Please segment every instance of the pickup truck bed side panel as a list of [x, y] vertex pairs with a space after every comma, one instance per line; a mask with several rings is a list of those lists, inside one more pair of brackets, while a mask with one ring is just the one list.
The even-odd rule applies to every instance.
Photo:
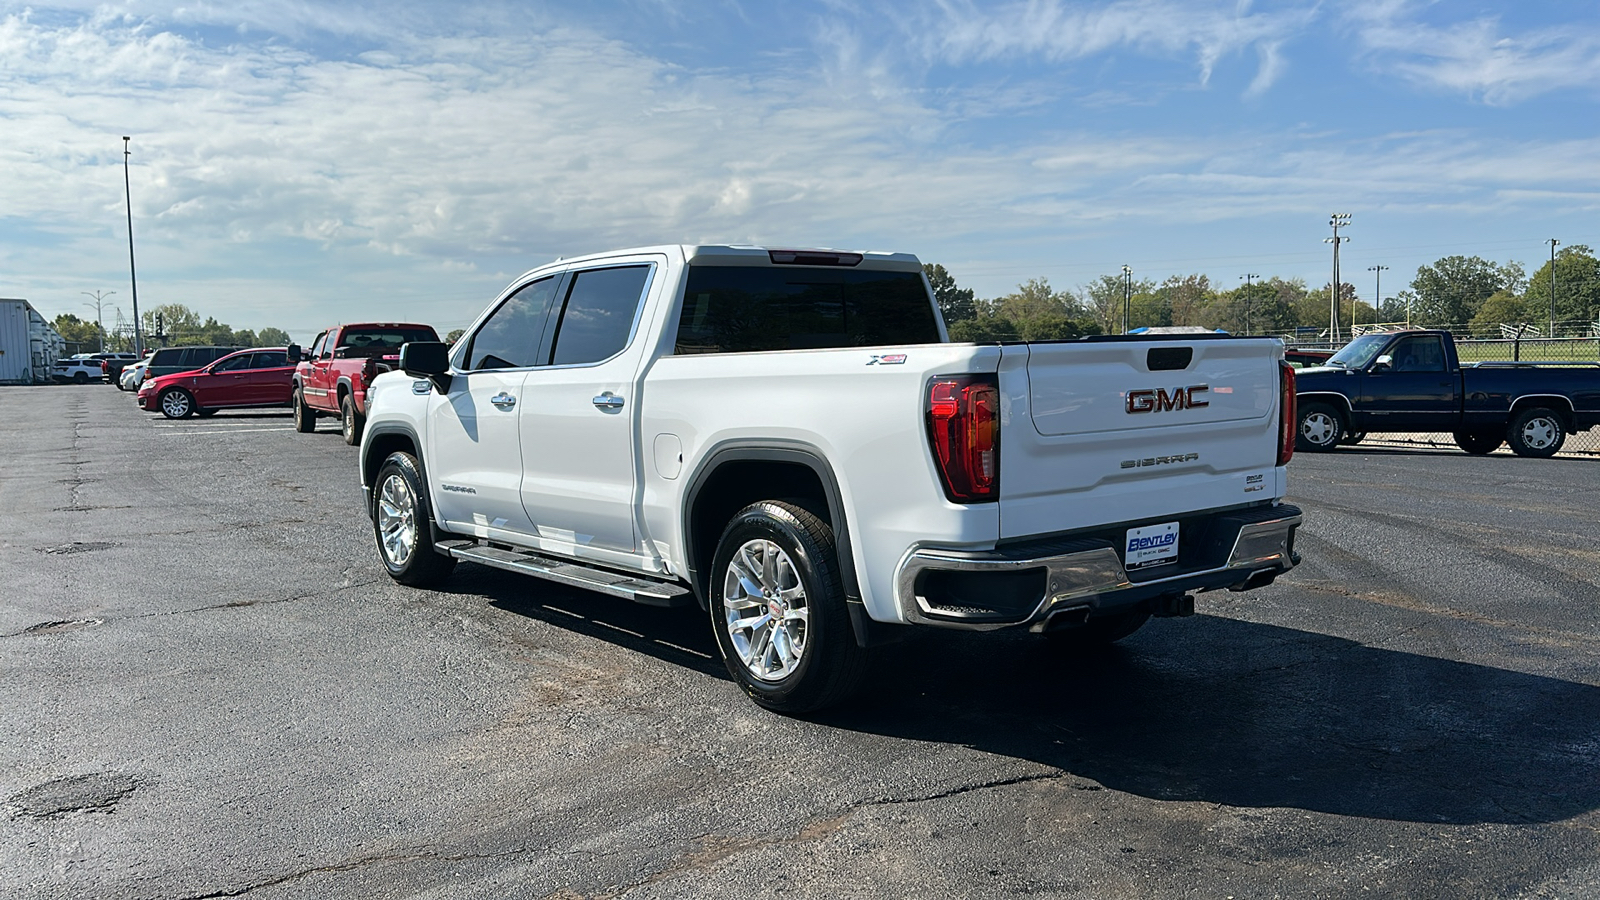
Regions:
[[[945, 499], [925, 437], [924, 396], [928, 380], [935, 374], [995, 371], [1000, 348], [965, 345], [921, 345], [904, 347], [676, 356], [658, 360], [645, 378], [641, 442], [645, 464], [644, 517], [648, 536], [671, 560], [675, 572], [687, 570], [681, 506], [701, 461], [715, 448], [739, 441], [781, 441], [817, 447], [836, 471], [863, 600], [870, 617], [880, 621], [901, 621], [893, 590], [894, 568], [913, 545], [932, 542], [947, 547], [991, 547], [998, 538], [998, 507], [993, 503], [958, 505]], [[661, 435], [681, 446], [682, 471], [666, 473], [678, 454], [658, 455], [654, 446]], [[873, 356], [887, 352], [905, 352], [908, 361], [900, 366], [868, 366]]]

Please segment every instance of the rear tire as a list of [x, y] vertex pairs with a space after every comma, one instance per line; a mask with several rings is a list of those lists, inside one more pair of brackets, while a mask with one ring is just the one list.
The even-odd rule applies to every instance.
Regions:
[[341, 399], [341, 427], [344, 440], [348, 445], [359, 445], [364, 427], [364, 417], [355, 411], [352, 395], [346, 394]]
[[302, 433], [309, 433], [314, 432], [316, 425], [316, 413], [307, 406], [304, 400], [301, 388], [295, 387], [292, 393], [291, 402], [294, 413], [294, 423], [296, 431]]
[[1458, 431], [1453, 433], [1453, 437], [1459, 448], [1471, 455], [1487, 455], [1497, 449], [1504, 443], [1504, 439], [1500, 434], [1492, 432], [1474, 432]]
[[436, 552], [431, 527], [432, 520], [426, 485], [417, 459], [409, 453], [395, 451], [386, 458], [374, 482], [370, 510], [379, 557], [390, 577], [399, 583], [420, 587], [436, 585], [449, 576], [455, 567], [457, 559]]
[[1110, 645], [1131, 635], [1141, 628], [1152, 616], [1147, 610], [1137, 609], [1090, 619], [1082, 625], [1044, 632], [1051, 645], [1067, 650], [1081, 651]]
[[776, 712], [793, 715], [815, 711], [842, 701], [857, 688], [865, 671], [868, 655], [857, 643], [846, 605], [833, 532], [821, 519], [794, 504], [764, 500], [741, 509], [725, 528], [715, 553], [708, 586], [710, 615], [717, 644], [730, 675], [756, 704]]
[[87, 384], [89, 381], [89, 377], [86, 372], [79, 371], [74, 374], [73, 381], [77, 384]]
[[1550, 408], [1530, 408], [1514, 416], [1509, 427], [1506, 439], [1512, 450], [1519, 456], [1538, 458], [1547, 458], [1555, 455], [1563, 445], [1566, 435], [1566, 425], [1560, 414]]
[[1311, 452], [1327, 452], [1335, 449], [1346, 429], [1343, 417], [1335, 407], [1325, 403], [1313, 402], [1300, 409], [1296, 441], [1296, 449]]

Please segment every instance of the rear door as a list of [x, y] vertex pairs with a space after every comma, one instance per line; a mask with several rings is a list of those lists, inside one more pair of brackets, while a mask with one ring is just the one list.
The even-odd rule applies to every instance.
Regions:
[[1276, 496], [1277, 411], [1279, 387], [1278, 344], [1262, 339], [1206, 339], [1174, 341], [1103, 340], [1006, 346], [1001, 365], [1002, 417], [1001, 450], [1001, 539], [1068, 531], [1112, 522], [1147, 520], [1192, 511], [1242, 505]]
[[659, 255], [616, 259], [572, 272], [563, 286], [541, 352], [542, 365], [529, 372], [521, 398], [522, 502], [544, 546], [554, 551], [620, 562], [639, 553], [635, 516], [637, 483], [634, 455], [638, 397], [635, 388], [645, 341], [637, 339], [639, 315], [656, 272], [666, 263]]

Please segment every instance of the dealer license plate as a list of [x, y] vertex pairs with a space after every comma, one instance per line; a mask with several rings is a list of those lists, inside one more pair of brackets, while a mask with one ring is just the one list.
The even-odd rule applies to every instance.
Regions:
[[1125, 568], [1129, 570], [1178, 562], [1179, 523], [1173, 522], [1128, 529], [1125, 546]]

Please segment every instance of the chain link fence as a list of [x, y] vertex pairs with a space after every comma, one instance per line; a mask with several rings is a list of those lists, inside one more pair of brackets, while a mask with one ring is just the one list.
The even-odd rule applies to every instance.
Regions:
[[[1555, 332], [1561, 337], [1546, 337], [1539, 333], [1550, 329], [1531, 325], [1502, 325], [1486, 336], [1484, 326], [1429, 326], [1448, 331], [1454, 336], [1458, 356], [1464, 364], [1479, 362], [1522, 362], [1552, 364], [1569, 363], [1593, 367], [1600, 361], [1600, 322], [1558, 322]], [[1367, 435], [1361, 445], [1422, 449], [1459, 449], [1450, 433], [1387, 433]], [[1558, 457], [1600, 459], [1600, 428], [1569, 434]], [[1315, 336], [1284, 335], [1290, 347], [1329, 349], [1326, 332]], [[1404, 323], [1354, 326], [1356, 337], [1367, 333], [1406, 330]], [[1508, 447], [1502, 446], [1495, 454], [1512, 454]]]

